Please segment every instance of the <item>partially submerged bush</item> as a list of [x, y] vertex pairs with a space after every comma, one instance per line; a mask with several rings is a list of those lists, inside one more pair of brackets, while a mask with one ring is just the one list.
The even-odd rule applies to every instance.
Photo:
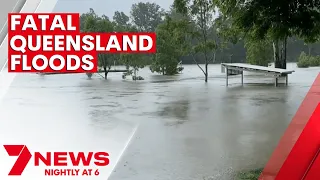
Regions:
[[86, 73], [87, 77], [90, 78], [93, 76], [93, 73]]
[[298, 59], [297, 66], [300, 68], [305, 68], [309, 67], [309, 60], [308, 60], [309, 58], [306, 54], [305, 52], [301, 52], [301, 53]]
[[137, 80], [143, 80], [145, 79], [141, 76], [137, 76], [136, 74], [138, 73], [134, 72], [134, 70], [128, 70], [128, 71], [122, 74], [122, 79], [126, 79], [127, 76], [132, 76], [132, 80], [136, 81]]
[[313, 56], [311, 57], [310, 58], [310, 65], [311, 67], [315, 67], [320, 66], [320, 56]]
[[297, 64], [298, 67], [300, 68], [304, 68], [313, 67], [320, 66], [320, 56], [309, 56], [305, 54], [307, 53], [303, 52], [302, 52], [299, 57]]
[[132, 80], [135, 80], [133, 81], [138, 80], [143, 80], [145, 79], [141, 76], [132, 76]]
[[308, 68], [309, 67], [309, 63], [308, 60], [304, 59], [299, 61], [298, 60], [297, 66], [300, 68]]

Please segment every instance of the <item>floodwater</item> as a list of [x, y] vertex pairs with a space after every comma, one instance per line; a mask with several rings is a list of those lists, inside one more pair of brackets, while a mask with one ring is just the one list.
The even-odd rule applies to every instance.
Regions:
[[[31, 151], [110, 151], [111, 165], [105, 172], [101, 179], [122, 180], [226, 180], [234, 179], [235, 172], [248, 169], [263, 167], [268, 160], [272, 152], [303, 99], [312, 83], [319, 72], [320, 68], [297, 69], [295, 64], [289, 64], [287, 68], [296, 70], [289, 78], [289, 86], [274, 87], [272, 78], [250, 73], [246, 73], [244, 77], [245, 86], [241, 86], [241, 80], [239, 76], [231, 77], [229, 87], [225, 87], [225, 75], [220, 72], [220, 65], [209, 65], [210, 78], [208, 83], [204, 83], [203, 76], [197, 66], [186, 65], [182, 74], [170, 77], [152, 74], [147, 68], [138, 73], [146, 79], [135, 82], [121, 79], [121, 73], [109, 73], [109, 79], [105, 80], [96, 74], [90, 81], [84, 74], [66, 75], [54, 75], [42, 76], [31, 74], [18, 75], [2, 101], [0, 116], [0, 143], [26, 143]], [[36, 171], [34, 167], [27, 166], [25, 174], [34, 177]], [[9, 171], [11, 166], [4, 166], [3, 169]], [[37, 171], [40, 177], [42, 171]]]

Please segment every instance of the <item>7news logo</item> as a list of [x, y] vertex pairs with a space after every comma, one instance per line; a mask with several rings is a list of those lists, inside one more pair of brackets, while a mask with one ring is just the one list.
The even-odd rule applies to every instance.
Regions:
[[[17, 159], [13, 166], [8, 175], [11, 176], [21, 176], [24, 170], [33, 156], [33, 158], [35, 167], [40, 166], [40, 162], [47, 167], [61, 167], [60, 169], [54, 168], [46, 168], [43, 175], [48, 176], [97, 176], [100, 174], [98, 169], [86, 168], [79, 169], [79, 166], [83, 166], [87, 167], [91, 166], [91, 163], [98, 167], [103, 167], [109, 165], [109, 154], [106, 152], [87, 152], [89, 153], [80, 152], [76, 153], [72, 152], [47, 152], [42, 154], [39, 152], [34, 152], [32, 155], [26, 145], [3, 145], [9, 156], [17, 156]], [[69, 159], [72, 163], [67, 163]], [[71, 166], [74, 168], [66, 168]]]

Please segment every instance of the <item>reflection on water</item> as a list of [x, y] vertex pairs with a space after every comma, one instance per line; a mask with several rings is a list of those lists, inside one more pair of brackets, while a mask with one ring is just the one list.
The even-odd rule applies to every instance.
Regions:
[[284, 103], [286, 103], [286, 99], [283, 97], [270, 97], [261, 95], [261, 96], [256, 97], [252, 97], [251, 99], [254, 104], [254, 105], [261, 106], [265, 104], [277, 102]]
[[[115, 73], [110, 75], [107, 81], [96, 75], [89, 80], [83, 74], [42, 76], [32, 75], [19, 75], [15, 81], [3, 102], [1, 115], [6, 117], [11, 121], [0, 121], [0, 136], [4, 137], [11, 133], [6, 127], [17, 126], [20, 131], [30, 128], [39, 134], [50, 137], [59, 130], [59, 134], [54, 138], [69, 139], [64, 143], [60, 142], [61, 147], [75, 145], [89, 148], [93, 147], [110, 149], [114, 147], [121, 148], [120, 142], [125, 142], [136, 125], [141, 124], [135, 137], [112, 175], [110, 180], [173, 180], [232, 179], [234, 172], [244, 169], [261, 167], [265, 164], [320, 69], [319, 68], [299, 69], [289, 77], [289, 86], [274, 87], [272, 78], [249, 73], [245, 74], [245, 86], [241, 87], [241, 81], [239, 76], [230, 77], [230, 87], [225, 87], [225, 75], [220, 73], [220, 65], [210, 66], [209, 72], [210, 76], [208, 84], [203, 82], [203, 76], [197, 66], [186, 66], [183, 74], [170, 77], [150, 74], [148, 69], [139, 71], [139, 75], [143, 76], [146, 80], [134, 82], [121, 79], [121, 74]], [[39, 136], [30, 136], [36, 141], [42, 142]], [[288, 68], [296, 66], [288, 64]], [[77, 139], [89, 139], [87, 141]]]
[[161, 111], [158, 112], [158, 115], [163, 118], [163, 119], [166, 123], [165, 122], [166, 126], [173, 126], [182, 124], [188, 120], [190, 118], [188, 117], [190, 106], [190, 102], [187, 100], [180, 100], [182, 101], [169, 102], [165, 104], [162, 105], [165, 107], [161, 107]]

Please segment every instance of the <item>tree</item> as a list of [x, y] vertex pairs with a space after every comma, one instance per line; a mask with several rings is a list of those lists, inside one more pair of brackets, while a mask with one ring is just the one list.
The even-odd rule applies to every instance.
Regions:
[[287, 39], [295, 35], [309, 42], [313, 42], [318, 39], [320, 31], [320, 1], [316, 0], [289, 0], [285, 1], [265, 0], [254, 0], [250, 1], [240, 0], [215, 0], [215, 1], [223, 15], [232, 18], [234, 25], [241, 29], [243, 32], [251, 34], [257, 39], [263, 39], [268, 36], [270, 37], [273, 42], [273, 46], [275, 65], [276, 68], [281, 68], [286, 69], [287, 53]]
[[271, 42], [267, 39], [260, 40], [258, 39], [250, 38], [246, 38], [245, 41], [246, 55], [246, 59], [248, 63], [256, 65], [264, 66], [268, 66], [272, 59], [272, 42]]
[[[164, 10], [157, 4], [148, 2], [144, 3], [140, 2], [132, 5], [130, 14], [131, 14], [130, 18], [131, 18], [133, 25], [136, 29], [137, 31], [144, 32], [154, 32], [158, 25], [162, 22], [164, 14]], [[153, 56], [151, 55], [144, 55], [138, 58], [144, 61], [145, 62], [147, 62], [151, 60]]]
[[139, 70], [139, 69], [144, 68], [146, 64], [145, 60], [143, 59], [146, 57], [142, 55], [144, 54], [121, 54], [120, 57], [120, 61], [124, 64], [125, 64], [128, 71], [125, 75], [125, 76], [129, 75], [133, 75], [135, 81], [137, 78], [137, 74]]
[[91, 16], [96, 16], [96, 15], [93, 9], [91, 8], [90, 7], [89, 12], [81, 14], [80, 19], [80, 30], [83, 31], [84, 31], [84, 28], [87, 18]]
[[[147, 63], [146, 62], [146, 56], [142, 54], [122, 54], [118, 56], [118, 57], [121, 64], [125, 65], [128, 72], [124, 73], [123, 77], [127, 76], [128, 75], [133, 75], [134, 79], [136, 79], [137, 73], [140, 69], [145, 67]], [[114, 16], [113, 16], [115, 31], [120, 32], [136, 32], [138, 31], [137, 27], [129, 23], [129, 18], [125, 13], [116, 11]]]
[[186, 54], [187, 45], [185, 37], [186, 37], [185, 29], [188, 28], [189, 22], [184, 19], [176, 20], [172, 19], [168, 14], [163, 23], [158, 26], [156, 30], [157, 38], [157, 53], [153, 57], [153, 62], [150, 68], [151, 71], [161, 73], [164, 75], [173, 75], [179, 72], [177, 66], [181, 60], [181, 57]]
[[117, 11], [114, 13], [113, 20], [118, 27], [123, 27], [123, 28], [129, 25], [129, 17], [123, 12], [122, 12]]
[[156, 28], [162, 21], [164, 15], [164, 11], [158, 4], [154, 3], [146, 2], [148, 3], [138, 2], [140, 3], [133, 4], [131, 8], [131, 18], [133, 22], [134, 25], [136, 25], [139, 31], [150, 32], [154, 32]]
[[[110, 21], [108, 17], [104, 15], [100, 17], [91, 9], [90, 8], [90, 12], [84, 15], [84, 19], [83, 30], [85, 32], [112, 32], [114, 31], [114, 27], [112, 22]], [[107, 76], [111, 68], [112, 64], [116, 59], [117, 55], [115, 54], [111, 54], [99, 53], [98, 56], [98, 66], [103, 68], [103, 70], [105, 74], [105, 79], [107, 79]]]
[[[208, 80], [208, 64], [213, 60], [215, 52], [213, 54], [217, 47], [216, 42], [209, 37], [213, 35], [215, 29], [212, 28], [214, 20], [213, 16], [215, 12], [215, 7], [212, 0], [192, 0], [194, 1], [187, 0], [174, 0], [174, 7], [178, 12], [183, 14], [191, 19], [190, 24], [192, 28], [188, 30], [191, 36], [191, 40], [195, 41], [194, 46], [193, 44], [191, 54], [194, 61], [202, 71], [205, 76], [205, 82], [209, 81]], [[197, 61], [194, 55], [198, 53], [202, 53], [204, 59], [205, 69], [202, 68]], [[210, 54], [212, 54], [210, 58]]]

